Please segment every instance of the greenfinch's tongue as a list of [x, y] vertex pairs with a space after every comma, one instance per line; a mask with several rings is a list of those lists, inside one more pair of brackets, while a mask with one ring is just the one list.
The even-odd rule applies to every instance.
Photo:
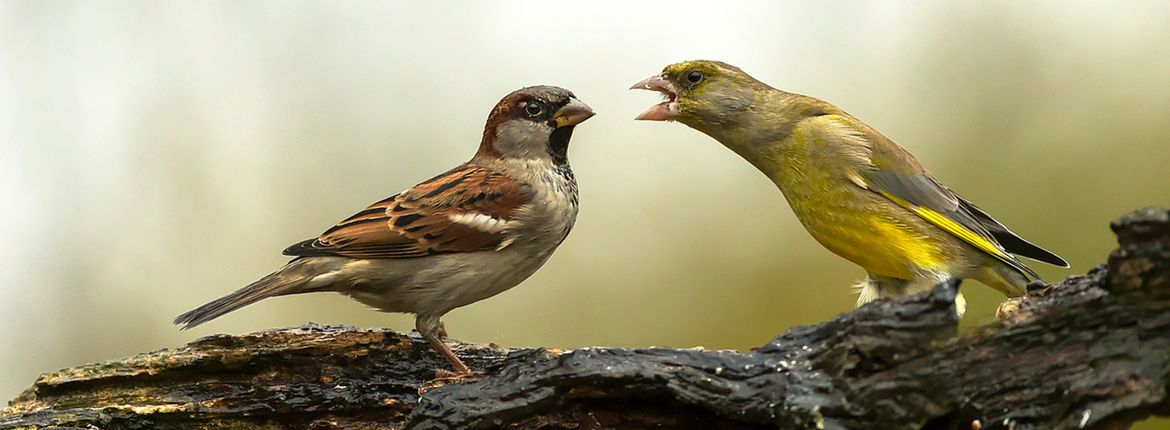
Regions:
[[641, 89], [660, 92], [666, 99], [666, 100], [651, 107], [636, 117], [635, 120], [664, 121], [674, 120], [679, 115], [679, 108], [677, 100], [677, 91], [672, 83], [660, 75], [656, 75], [639, 82], [629, 89]]

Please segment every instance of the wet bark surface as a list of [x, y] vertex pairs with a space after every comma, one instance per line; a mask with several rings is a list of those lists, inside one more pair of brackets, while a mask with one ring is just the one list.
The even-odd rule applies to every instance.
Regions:
[[447, 367], [420, 338], [390, 331], [314, 325], [235, 336], [210, 336], [184, 346], [46, 374], [0, 413], [0, 429], [62, 427], [117, 429], [254, 428], [375, 429], [637, 429], [641, 428], [724, 429], [792, 428], [827, 429], [1115, 429], [1151, 415], [1170, 415], [1167, 386], [1170, 375], [1170, 210], [1150, 209], [1132, 213], [1112, 223], [1120, 245], [1102, 266], [1050, 286], [1034, 285], [1028, 296], [1004, 304], [1000, 321], [958, 337], [953, 307], [954, 289], [943, 284], [927, 295], [898, 300], [882, 300], [814, 326], [792, 328], [751, 352], [686, 349], [505, 349], [489, 345], [458, 344], [456, 354], [482, 375], [457, 381], [436, 380], [435, 369]]

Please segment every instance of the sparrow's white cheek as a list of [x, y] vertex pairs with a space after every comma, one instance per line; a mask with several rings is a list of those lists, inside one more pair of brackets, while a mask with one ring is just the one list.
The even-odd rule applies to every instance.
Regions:
[[548, 141], [552, 130], [547, 124], [520, 119], [514, 119], [502, 123], [497, 130], [496, 139], [493, 143], [494, 148], [505, 158], [549, 158], [548, 149]]

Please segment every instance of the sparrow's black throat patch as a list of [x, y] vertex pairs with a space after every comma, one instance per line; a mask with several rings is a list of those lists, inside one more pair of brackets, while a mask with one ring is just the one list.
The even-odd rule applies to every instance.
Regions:
[[548, 152], [555, 165], [568, 165], [567, 153], [570, 140], [575, 126], [566, 126], [554, 129], [549, 136], [548, 147]]

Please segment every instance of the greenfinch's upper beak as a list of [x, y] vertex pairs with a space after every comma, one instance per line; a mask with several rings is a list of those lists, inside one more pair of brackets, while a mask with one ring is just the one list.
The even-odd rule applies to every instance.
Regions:
[[678, 92], [674, 85], [662, 75], [656, 75], [634, 84], [630, 89], [640, 89], [656, 91], [662, 94], [667, 99], [651, 107], [636, 117], [635, 120], [665, 121], [670, 121], [675, 119], [679, 116]]
[[575, 98], [570, 98], [569, 103], [557, 110], [554, 116], [554, 120], [558, 128], [569, 126], [574, 126], [594, 116], [595, 112], [587, 105]]

